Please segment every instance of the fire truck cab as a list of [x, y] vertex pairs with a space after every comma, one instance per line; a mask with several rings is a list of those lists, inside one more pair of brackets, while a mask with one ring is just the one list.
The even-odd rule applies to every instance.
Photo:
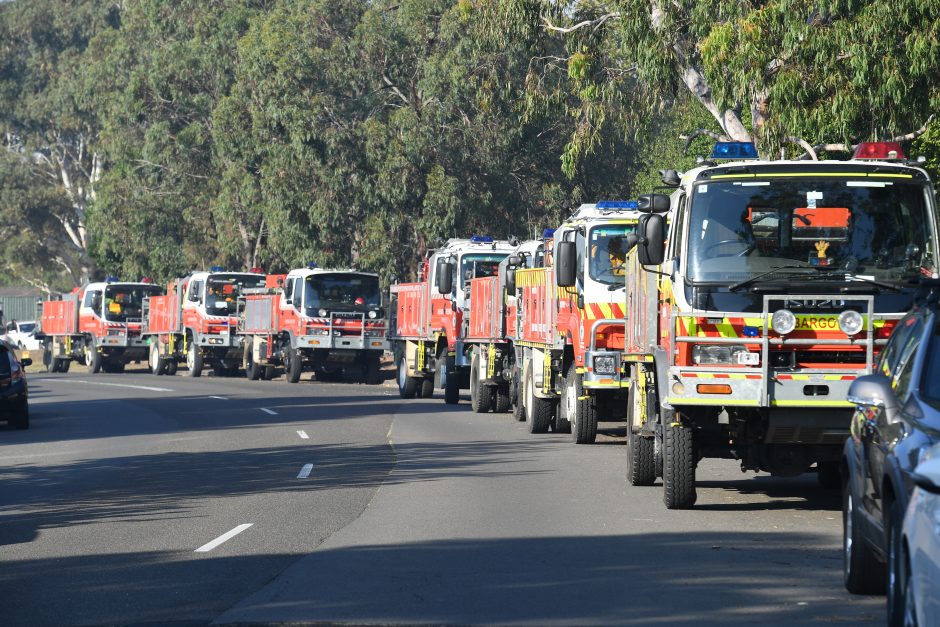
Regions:
[[499, 241], [487, 236], [474, 236], [469, 239], [449, 239], [440, 248], [430, 251], [420, 266], [418, 282], [392, 284], [390, 308], [391, 316], [389, 339], [398, 368], [397, 377], [400, 394], [403, 398], [411, 398], [418, 394], [422, 397], [431, 397], [435, 387], [443, 389], [445, 402], [452, 405], [459, 402], [460, 389], [469, 389], [470, 360], [465, 344], [466, 323], [464, 318], [470, 296], [469, 283], [474, 278], [495, 275], [499, 264], [515, 248], [506, 241]]
[[521, 381], [517, 403], [531, 433], [544, 432], [553, 427], [556, 432], [571, 433], [574, 443], [590, 443], [595, 441], [599, 416], [609, 419], [621, 416], [628, 381], [621, 373], [621, 351], [624, 345], [624, 263], [627, 253], [635, 243], [634, 231], [639, 215], [636, 203], [629, 201], [603, 201], [580, 206], [553, 234], [554, 249], [544, 268], [520, 269], [515, 274], [518, 308], [519, 339], [515, 341], [516, 361], [519, 365]]
[[938, 234], [934, 190], [925, 170], [905, 160], [898, 144], [864, 144], [850, 161], [761, 161], [752, 144], [720, 144], [706, 162], [688, 172], [663, 171], [663, 183], [676, 188], [671, 196], [653, 195], [642, 198], [645, 212], [638, 227], [639, 244], [629, 258], [627, 274], [627, 338], [624, 358], [632, 380], [628, 405], [628, 480], [635, 485], [650, 485], [662, 475], [667, 508], [689, 508], [695, 503], [696, 464], [704, 457], [738, 459], [743, 470], [762, 470], [778, 476], [794, 476], [808, 471], [815, 464], [821, 484], [839, 486], [838, 464], [854, 407], [845, 399], [852, 380], [871, 371], [896, 322], [911, 305], [921, 277], [937, 277]]
[[388, 345], [386, 338], [387, 325], [377, 274], [350, 270], [319, 269], [311, 263], [311, 267], [291, 270], [288, 275], [269, 275], [266, 288], [245, 290], [243, 311], [239, 318], [239, 331], [249, 339], [245, 346], [245, 367], [249, 379], [272, 378], [274, 367], [284, 367], [289, 382], [297, 382], [304, 370], [313, 370], [319, 380], [327, 380], [351, 369], [360, 372], [365, 383], [376, 384], [381, 381], [380, 360]]
[[127, 363], [147, 360], [147, 344], [141, 333], [142, 306], [146, 298], [164, 293], [162, 287], [146, 282], [120, 282], [113, 276], [104, 281], [91, 283], [56, 300], [41, 303], [40, 327], [43, 338], [43, 361], [48, 371], [67, 372], [72, 361], [78, 361], [86, 365], [90, 373], [104, 372], [123, 372]]

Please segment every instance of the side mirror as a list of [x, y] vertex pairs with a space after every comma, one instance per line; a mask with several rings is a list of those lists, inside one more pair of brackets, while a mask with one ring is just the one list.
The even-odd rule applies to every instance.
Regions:
[[664, 213], [669, 211], [670, 207], [670, 200], [669, 196], [662, 194], [647, 194], [639, 197], [638, 202], [638, 210], [651, 213]]
[[507, 260], [507, 264], [510, 266], [519, 267], [524, 265], [524, 258], [520, 255], [510, 255]]
[[27, 367], [31, 365], [33, 363], [32, 359], [27, 357], [20, 360], [20, 362], [23, 367]]
[[449, 262], [443, 262], [438, 264], [437, 281], [437, 289], [440, 294], [449, 294], [452, 292], [453, 284], [453, 279], [452, 275], [453, 271], [453, 264]]
[[873, 374], [857, 378], [850, 386], [847, 396], [849, 402], [862, 407], [893, 407], [893, 395], [891, 391], [889, 378], [881, 374]]
[[514, 295], [516, 290], [516, 271], [513, 267], [506, 270], [506, 290], [509, 295]]
[[644, 214], [639, 218], [637, 230], [639, 234], [637, 241], [639, 264], [646, 266], [651, 265], [655, 266], [663, 263], [665, 252], [665, 219], [661, 214]]
[[626, 245], [626, 252], [628, 252], [634, 248], [638, 242], [638, 236], [634, 233], [629, 233], [624, 238], [624, 242]]
[[669, 169], [665, 170], [659, 170], [660, 178], [664, 185], [671, 187], [679, 187], [681, 183], [681, 179], [679, 173], [673, 169]]
[[577, 254], [575, 242], [569, 241], [561, 241], [556, 244], [555, 255], [555, 260], [556, 282], [559, 287], [572, 287], [576, 285], [577, 273]]
[[292, 305], [293, 303], [292, 298], [287, 297], [284, 301], [286, 305]]

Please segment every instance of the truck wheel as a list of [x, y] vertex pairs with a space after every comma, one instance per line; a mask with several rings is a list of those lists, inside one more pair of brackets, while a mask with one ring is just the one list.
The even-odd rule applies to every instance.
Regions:
[[661, 435], [656, 435], [654, 438], [654, 464], [656, 476], [661, 478], [663, 475], [663, 451], [664, 447]]
[[167, 363], [166, 368], [166, 372], [165, 370], [167, 376], [173, 376], [177, 373], [178, 367], [178, 362], [174, 359], [170, 359]]
[[376, 354], [374, 355], [371, 354], [366, 356], [364, 371], [364, 382], [368, 385], [377, 385], [382, 382], [380, 356]]
[[553, 406], [553, 402], [549, 399], [540, 398], [535, 395], [534, 388], [534, 376], [530, 369], [527, 368], [525, 382], [525, 414], [529, 433], [546, 433], [552, 420]]
[[72, 363], [70, 359], [66, 359], [62, 358], [64, 359], [59, 359], [59, 365], [58, 372], [63, 373], [68, 373], [70, 368], [71, 363]]
[[434, 380], [430, 378], [420, 379], [420, 389], [419, 393], [421, 398], [432, 398], [434, 393]]
[[29, 413], [28, 402], [24, 399], [14, 407], [12, 414], [12, 422], [15, 429], [24, 430], [29, 428]]
[[303, 361], [301, 353], [297, 350], [292, 348], [287, 348], [288, 362], [286, 369], [287, 379], [289, 383], [297, 383], [300, 379], [303, 367]]
[[[411, 399], [415, 397], [417, 383], [415, 378], [408, 376], [407, 363], [407, 357], [403, 354], [400, 359], [398, 365], [397, 379], [400, 397], [406, 399]], [[422, 396], [427, 382], [426, 379], [422, 384]], [[433, 391], [433, 381], [432, 386]]]
[[152, 374], [159, 376], [165, 374], [166, 370], [166, 361], [162, 355], [161, 356], [160, 348], [157, 342], [153, 342], [150, 347], [149, 364]]
[[85, 343], [84, 350], [84, 361], [90, 374], [96, 374], [100, 372], [102, 365], [102, 357], [93, 340]]
[[678, 424], [664, 424], [665, 439], [663, 479], [664, 491], [664, 503], [668, 509], [690, 509], [694, 504], [697, 497], [695, 485], [695, 456], [693, 442], [693, 432], [687, 425]]
[[255, 381], [260, 379], [262, 375], [262, 366], [256, 362], [254, 354], [254, 348], [252, 347], [248, 349], [247, 354], [246, 377], [251, 381]]
[[444, 361], [444, 399], [446, 404], [458, 404], [460, 393], [460, 381], [459, 374], [456, 367], [456, 357], [448, 355]]
[[597, 426], [597, 414], [591, 398], [587, 397], [583, 388], [581, 375], [577, 371], [576, 366], [573, 361], [568, 369], [565, 380], [565, 386], [563, 390], [566, 417], [569, 423], [569, 431], [572, 435], [572, 441], [578, 444], [592, 443], [596, 440]]
[[504, 413], [509, 411], [512, 407], [512, 401], [509, 384], [502, 384], [495, 387], [493, 391], [493, 404], [495, 413]]
[[275, 376], [276, 372], [276, 367], [272, 365], [268, 365], [264, 367], [262, 374], [262, 379], [268, 381], [272, 380]]
[[856, 506], [857, 502], [851, 484], [850, 478], [843, 485], [843, 578], [845, 587], [851, 594], [876, 594], [884, 592], [886, 583], [885, 565], [880, 563], [869, 545], [865, 541], [862, 531], [862, 517]]
[[643, 409], [639, 402], [639, 393], [636, 382], [636, 377], [632, 377], [628, 395], [626, 432], [627, 440], [627, 481], [634, 486], [649, 486], [654, 484], [656, 478], [655, 455], [655, 443], [653, 438], [645, 437], [639, 434], [638, 416]]
[[104, 371], [110, 373], [121, 373], [125, 372], [126, 364], [123, 362], [104, 362], [103, 367]]
[[55, 361], [52, 351], [51, 342], [45, 341], [42, 346], [42, 363], [47, 373], [48, 372], [58, 372], [54, 369]]
[[521, 422], [525, 420], [524, 389], [524, 385], [522, 382], [522, 374], [518, 366], [514, 365], [513, 372], [513, 381], [510, 388], [514, 396], [515, 402], [512, 411], [512, 416], [517, 422]]
[[491, 404], [490, 391], [487, 386], [481, 384], [479, 378], [479, 357], [474, 350], [474, 353], [471, 364], [470, 384], [471, 404], [472, 410], [477, 413], [485, 413], [489, 411]]
[[204, 365], [204, 360], [203, 356], [196, 345], [193, 338], [190, 338], [190, 342], [187, 349], [186, 358], [189, 376], [196, 378], [201, 376]]

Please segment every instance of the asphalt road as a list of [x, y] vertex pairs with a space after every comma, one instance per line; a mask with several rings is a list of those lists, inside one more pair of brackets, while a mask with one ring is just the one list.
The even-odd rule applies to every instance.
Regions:
[[733, 462], [708, 461], [700, 467], [699, 501], [694, 511], [666, 512], [659, 487], [633, 489], [625, 484], [622, 433], [613, 428], [593, 446], [576, 446], [557, 435], [531, 436], [508, 415], [472, 414], [466, 402], [453, 409], [439, 399], [401, 402], [393, 386], [249, 381], [239, 378], [154, 377], [143, 372], [94, 376], [76, 372], [30, 376], [32, 425], [29, 431], [0, 430], [0, 621], [3, 625], [272, 623], [415, 624], [731, 624], [882, 623], [884, 597], [852, 597], [841, 588], [840, 497], [818, 487], [812, 476], [783, 480], [741, 474]]

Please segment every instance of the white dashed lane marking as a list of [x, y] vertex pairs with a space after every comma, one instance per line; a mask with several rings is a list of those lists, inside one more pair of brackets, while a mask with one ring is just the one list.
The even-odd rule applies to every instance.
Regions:
[[195, 552], [208, 552], [251, 527], [254, 523], [245, 523], [238, 526], [229, 531], [206, 544], [196, 549]]

